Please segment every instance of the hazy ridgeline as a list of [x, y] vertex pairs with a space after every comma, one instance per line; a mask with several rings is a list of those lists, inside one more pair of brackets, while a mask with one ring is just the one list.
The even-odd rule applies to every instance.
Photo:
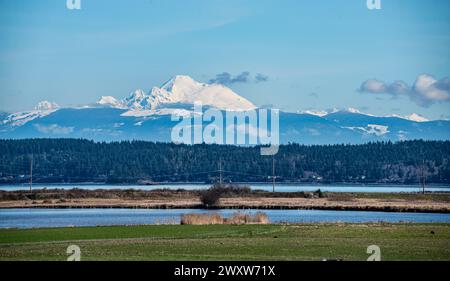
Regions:
[[[29, 180], [31, 157], [33, 161], [33, 181], [45, 183], [75, 182], [137, 183], [141, 181], [152, 182], [217, 182], [219, 175], [220, 162], [224, 182], [268, 182], [272, 173], [272, 157], [260, 156], [260, 147], [246, 147], [202, 144], [193, 146], [137, 141], [114, 142], [108, 143], [74, 139], [28, 139], [26, 140], [0, 140], [0, 183], [14, 183], [25, 182]], [[426, 183], [450, 183], [450, 141], [406, 141], [397, 143], [385, 142], [370, 143], [361, 145], [326, 145], [309, 146], [294, 144], [282, 145], [275, 158], [275, 172], [278, 182], [314, 182], [397, 183], [401, 184], [418, 183], [421, 178], [426, 178]]]

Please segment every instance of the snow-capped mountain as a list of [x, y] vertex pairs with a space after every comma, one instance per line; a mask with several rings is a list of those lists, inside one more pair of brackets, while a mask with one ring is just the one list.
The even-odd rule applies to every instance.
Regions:
[[[222, 85], [200, 83], [187, 76], [176, 76], [159, 87], [154, 87], [147, 93], [138, 89], [122, 100], [109, 96], [102, 96], [96, 104], [72, 108], [61, 108], [57, 104], [46, 101], [39, 103], [34, 110], [10, 114], [0, 113], [0, 139], [46, 137], [83, 138], [103, 141], [130, 140], [135, 139], [152, 141], [171, 142], [171, 129], [179, 122], [172, 121], [171, 115], [192, 117], [192, 107], [195, 102], [201, 102], [205, 108], [213, 107], [223, 111], [244, 111], [256, 108], [254, 104]], [[280, 112], [280, 143], [294, 142], [308, 144], [364, 143], [370, 141], [389, 140], [394, 141], [415, 139], [438, 140], [450, 140], [450, 121], [441, 120], [431, 121], [417, 114], [406, 116], [375, 116], [350, 108], [343, 110], [316, 111], [312, 110], [293, 113]]]
[[120, 101], [115, 98], [111, 96], [102, 96], [98, 102], [97, 103], [98, 105], [105, 106], [110, 106], [114, 108], [126, 108], [125, 103], [124, 105], [123, 101]]
[[14, 127], [23, 125], [30, 121], [34, 120], [34, 119], [46, 116], [54, 112], [59, 109], [59, 106], [55, 103], [47, 101], [41, 101], [35, 106], [34, 110], [21, 112], [16, 113], [9, 115], [3, 120], [0, 123], [4, 125], [9, 125]]
[[239, 111], [243, 111], [256, 108], [256, 106], [246, 99], [240, 96], [225, 86], [218, 84], [209, 84], [197, 82], [188, 76], [177, 75], [159, 87], [153, 87], [148, 94], [139, 89], [129, 95], [131, 96], [119, 101], [115, 98], [110, 96], [102, 97], [96, 104], [122, 109], [128, 109], [124, 116], [145, 116], [157, 114], [161, 114], [161, 108], [163, 114], [170, 113], [169, 109], [173, 108], [175, 112], [180, 105], [191, 105], [198, 102], [205, 106], [211, 106], [222, 110]]
[[[307, 114], [323, 117], [328, 115], [334, 113], [341, 111], [357, 114], [361, 114], [369, 116], [376, 116], [368, 113], [365, 113], [357, 109], [351, 107], [349, 108], [340, 110], [336, 108], [329, 110], [313, 110], [313, 109], [298, 111], [298, 113]], [[421, 115], [416, 113], [412, 113], [412, 114], [404, 116], [395, 114], [386, 115], [383, 117], [394, 117], [412, 121], [417, 122], [427, 122], [432, 121]]]
[[297, 111], [297, 113], [302, 114], [306, 114], [322, 117], [323, 117], [330, 113], [329, 112], [324, 110], [304, 110], [300, 111]]

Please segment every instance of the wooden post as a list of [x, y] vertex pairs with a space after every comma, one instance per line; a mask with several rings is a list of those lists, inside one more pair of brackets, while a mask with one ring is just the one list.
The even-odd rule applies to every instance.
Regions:
[[423, 160], [422, 169], [421, 168], [422, 172], [421, 174], [422, 182], [422, 191], [424, 195], [425, 193], [425, 160]]
[[32, 188], [33, 176], [33, 154], [31, 155], [30, 164], [30, 187], [29, 185], [30, 192], [32, 192]]

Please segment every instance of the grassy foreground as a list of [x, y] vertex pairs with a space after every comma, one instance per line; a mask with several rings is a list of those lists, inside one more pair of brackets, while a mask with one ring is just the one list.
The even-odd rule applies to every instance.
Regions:
[[381, 249], [382, 260], [450, 260], [450, 224], [392, 224], [378, 223], [376, 224], [312, 224], [290, 225], [214, 225], [208, 226], [174, 225], [100, 227], [39, 229], [20, 230], [16, 229], [0, 230], [0, 260], [58, 260], [63, 261], [67, 259], [66, 248], [73, 244], [81, 247], [81, 260], [253, 260], [320, 260], [324, 259], [365, 260], [370, 256], [366, 253], [368, 245], [378, 245]]

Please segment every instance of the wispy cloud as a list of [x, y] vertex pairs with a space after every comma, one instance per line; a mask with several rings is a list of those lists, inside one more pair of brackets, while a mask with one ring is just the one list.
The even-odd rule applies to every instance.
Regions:
[[235, 75], [230, 74], [229, 72], [225, 72], [218, 74], [212, 79], [209, 80], [209, 83], [214, 83], [218, 84], [229, 85], [239, 83], [248, 83], [253, 82], [258, 83], [265, 82], [269, 81], [269, 76], [259, 73], [253, 78], [252, 77], [251, 73], [247, 71], [243, 71], [242, 73]]
[[64, 135], [72, 133], [74, 131], [74, 127], [68, 127], [60, 126], [56, 124], [46, 125], [36, 124], [34, 125], [37, 130], [42, 133], [47, 134]]
[[259, 73], [257, 75], [256, 73], [255, 80], [258, 83], [262, 82], [266, 82], [269, 81], [269, 77], [266, 75]]
[[209, 80], [210, 83], [214, 83], [228, 85], [238, 83], [247, 83], [249, 80], [250, 73], [246, 71], [242, 72], [242, 73], [235, 76], [227, 72], [224, 72], [216, 75], [215, 78]]

